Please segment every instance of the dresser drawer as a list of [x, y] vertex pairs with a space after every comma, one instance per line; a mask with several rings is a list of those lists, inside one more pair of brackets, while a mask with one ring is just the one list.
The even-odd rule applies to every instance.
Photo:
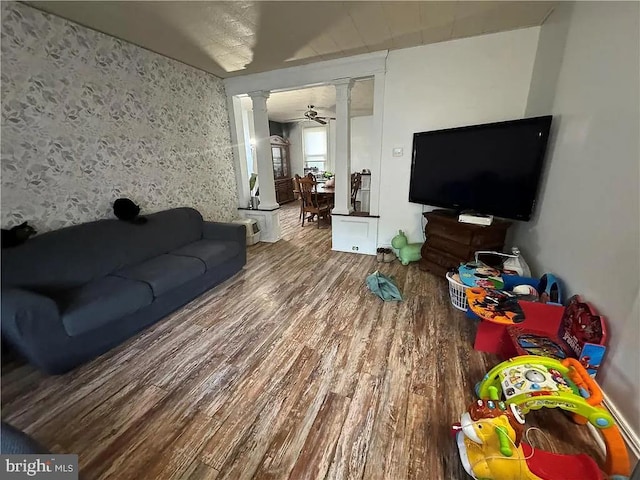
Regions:
[[446, 252], [463, 260], [470, 260], [474, 258], [475, 248], [472, 246], [459, 243], [443, 237], [433, 235], [428, 237], [426, 242], [428, 246], [440, 251]]
[[444, 223], [429, 221], [425, 229], [427, 236], [436, 235], [444, 239], [455, 241], [457, 243], [467, 245], [471, 245], [474, 233], [470, 228], [462, 228], [458, 223]]
[[461, 259], [448, 253], [438, 250], [432, 248], [427, 245], [422, 249], [421, 253], [423, 258], [428, 261], [436, 264], [448, 270], [448, 269], [453, 268], [457, 269], [461, 262]]

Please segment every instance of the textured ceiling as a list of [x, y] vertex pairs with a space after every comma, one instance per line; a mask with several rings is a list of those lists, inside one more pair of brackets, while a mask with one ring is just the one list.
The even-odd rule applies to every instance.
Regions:
[[[335, 88], [332, 84], [316, 87], [280, 92], [271, 93], [267, 101], [267, 107], [269, 119], [275, 121], [284, 123], [305, 120], [303, 115], [309, 105], [313, 105], [319, 116], [334, 116], [336, 99]], [[373, 115], [373, 91], [374, 83], [373, 79], [357, 80], [352, 87], [351, 96], [351, 117]], [[242, 104], [245, 109], [252, 109], [252, 103], [250, 97], [242, 97]]]
[[511, 2], [507, 1], [422, 2], [402, 1], [373, 2], [363, 1], [304, 1], [300, 2], [246, 1], [217, 2], [205, 1], [171, 1], [149, 2], [127, 1], [33, 1], [28, 4], [122, 39], [222, 77], [272, 70], [290, 66], [381, 50], [403, 48], [493, 32], [509, 30], [542, 24], [556, 2], [538, 1]]

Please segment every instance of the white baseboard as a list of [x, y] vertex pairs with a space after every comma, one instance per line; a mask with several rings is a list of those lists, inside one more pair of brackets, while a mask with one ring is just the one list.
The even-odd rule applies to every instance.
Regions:
[[[640, 460], [640, 437], [633, 430], [619, 410], [607, 395], [603, 391], [603, 406], [608, 409], [616, 422], [623, 438], [627, 444], [632, 467], [633, 467], [638, 460]], [[596, 428], [589, 424], [588, 425], [593, 435], [601, 449], [604, 451], [604, 443]]]

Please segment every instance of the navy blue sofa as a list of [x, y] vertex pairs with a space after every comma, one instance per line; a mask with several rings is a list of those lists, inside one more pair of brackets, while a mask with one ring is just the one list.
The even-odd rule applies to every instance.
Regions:
[[49, 373], [56, 374], [62, 373], [105, 352], [241, 270], [246, 262], [246, 233], [244, 225], [209, 222], [205, 222], [198, 211], [190, 208], [177, 208], [149, 215], [147, 224], [137, 225], [116, 220], [103, 220], [74, 226], [36, 236], [20, 246], [2, 250], [1, 330], [3, 339], [36, 366]]

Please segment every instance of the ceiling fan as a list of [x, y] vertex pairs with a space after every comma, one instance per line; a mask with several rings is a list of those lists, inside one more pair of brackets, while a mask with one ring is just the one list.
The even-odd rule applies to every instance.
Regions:
[[304, 118], [308, 120], [314, 121], [322, 125], [326, 125], [328, 120], [335, 120], [335, 117], [320, 116], [316, 110], [314, 110], [314, 105], [307, 105], [307, 111], [304, 112]]

